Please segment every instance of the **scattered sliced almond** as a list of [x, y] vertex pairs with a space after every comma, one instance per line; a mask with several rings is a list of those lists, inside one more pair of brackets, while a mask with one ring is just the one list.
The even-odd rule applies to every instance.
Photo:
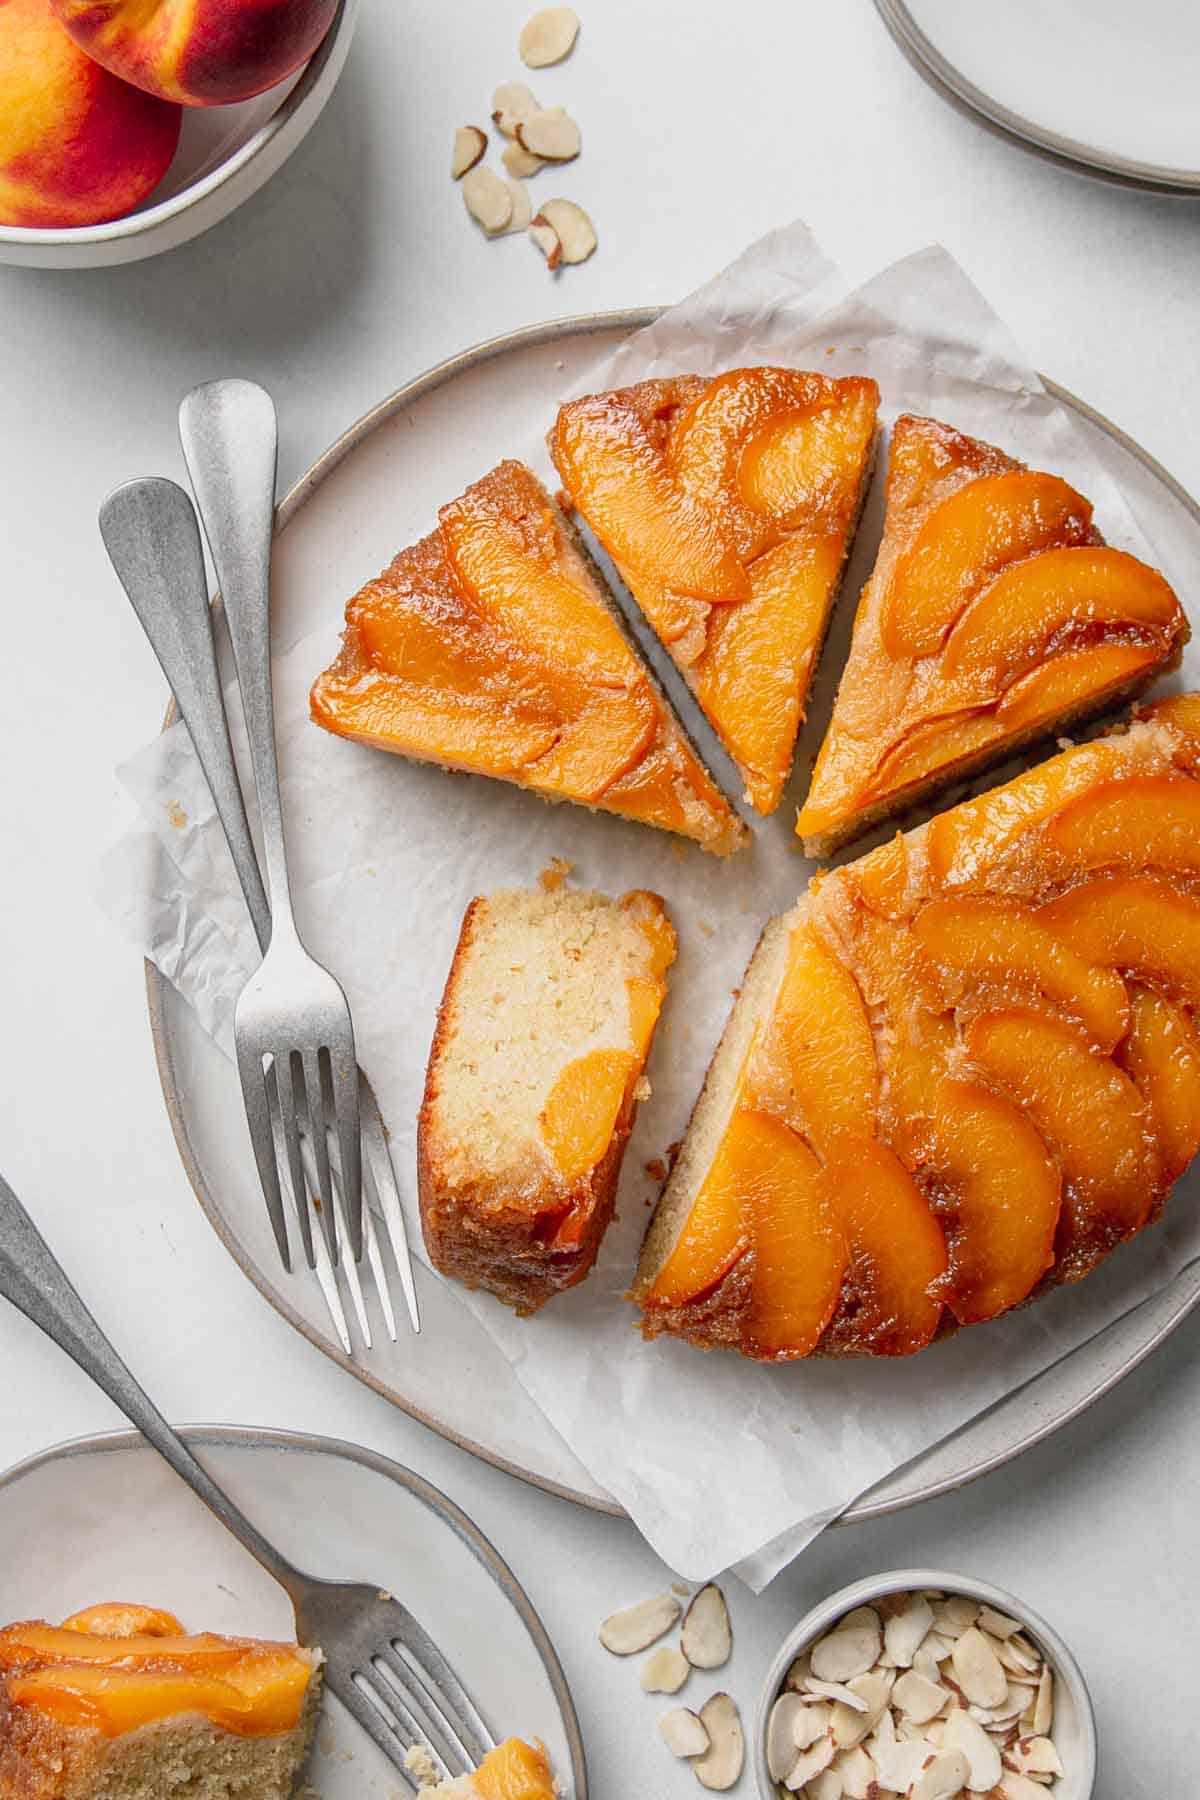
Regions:
[[500, 159], [510, 176], [517, 179], [526, 179], [537, 173], [544, 165], [541, 159], [529, 153], [514, 139], [505, 146]]
[[552, 226], [545, 224], [539, 215], [530, 225], [528, 234], [545, 258], [548, 269], [553, 273], [562, 263], [562, 245], [557, 233]]
[[850, 1627], [839, 1626], [813, 1645], [810, 1657], [812, 1673], [821, 1680], [846, 1682], [869, 1671], [877, 1660], [881, 1647], [879, 1627], [862, 1624]]
[[910, 1596], [907, 1605], [900, 1611], [894, 1613], [887, 1619], [884, 1629], [884, 1644], [894, 1665], [899, 1668], [911, 1668], [913, 1657], [933, 1624], [933, 1612], [928, 1601], [918, 1594]]
[[640, 1684], [644, 1692], [673, 1694], [679, 1691], [688, 1679], [691, 1665], [678, 1649], [670, 1646], [662, 1646], [652, 1652], [641, 1668]]
[[599, 1633], [601, 1644], [614, 1655], [627, 1656], [648, 1648], [673, 1627], [682, 1610], [677, 1599], [665, 1592], [613, 1614], [603, 1621]]
[[[713, 1582], [700, 1588], [691, 1601], [684, 1616], [680, 1641], [682, 1652], [693, 1667], [706, 1670], [722, 1667], [729, 1659], [733, 1647], [732, 1632], [727, 1605], [721, 1589]], [[567, 254], [564, 242], [564, 261], [574, 260]], [[556, 221], [550, 220], [553, 229], [558, 229]], [[539, 217], [545, 221], [545, 207]], [[561, 229], [558, 234], [562, 242]]]
[[677, 1707], [662, 1715], [658, 1721], [659, 1731], [673, 1755], [679, 1758], [690, 1758], [702, 1755], [709, 1749], [710, 1742], [708, 1730], [702, 1720], [695, 1712], [683, 1707]]
[[471, 125], [456, 128], [451, 165], [452, 178], [459, 179], [480, 162], [486, 151], [488, 143], [487, 133], [475, 126]]
[[870, 1800], [873, 1788], [877, 1793], [876, 1780], [877, 1772], [870, 1756], [864, 1748], [860, 1746], [845, 1750], [836, 1756], [831, 1767], [841, 1778], [844, 1800]]
[[540, 68], [554, 65], [565, 59], [573, 47], [580, 28], [579, 18], [572, 8], [565, 6], [555, 6], [540, 10], [531, 16], [521, 31], [518, 46], [521, 59], [529, 68]]
[[559, 197], [543, 203], [534, 221], [539, 228], [548, 228], [556, 234], [560, 248], [560, 261], [572, 266], [588, 259], [597, 247], [596, 231], [588, 214], [573, 202]]
[[581, 134], [578, 124], [564, 111], [543, 109], [517, 120], [514, 135], [520, 146], [543, 161], [560, 163], [572, 161], [581, 153]]
[[945, 1748], [958, 1750], [965, 1756], [968, 1766], [967, 1786], [971, 1792], [986, 1793], [995, 1786], [1001, 1775], [1000, 1752], [981, 1726], [969, 1718], [966, 1712], [959, 1708], [949, 1714], [945, 1722], [942, 1739]]
[[467, 210], [489, 236], [496, 236], [506, 230], [512, 218], [513, 200], [506, 182], [489, 169], [477, 165], [462, 178], [462, 193]]
[[911, 1800], [952, 1800], [961, 1793], [968, 1776], [968, 1765], [966, 1756], [959, 1750], [939, 1750], [924, 1768], [911, 1789]]
[[912, 1669], [906, 1669], [897, 1679], [892, 1690], [892, 1701], [906, 1717], [921, 1725], [936, 1717], [942, 1710], [950, 1695], [948, 1690]]
[[744, 1761], [744, 1736], [738, 1710], [734, 1701], [727, 1693], [717, 1692], [700, 1709], [699, 1719], [709, 1736], [709, 1749], [692, 1763], [693, 1771], [703, 1787], [715, 1791], [724, 1791], [734, 1786], [740, 1777]]
[[512, 204], [512, 215], [506, 231], [511, 232], [523, 232], [527, 230], [532, 220], [532, 204], [523, 183], [507, 178], [504, 184], [510, 193]]
[[785, 1786], [794, 1793], [803, 1788], [832, 1763], [835, 1753], [834, 1745], [828, 1735], [824, 1735], [810, 1747], [801, 1752], [785, 1779]]
[[772, 1780], [780, 1782], [786, 1778], [795, 1764], [798, 1749], [808, 1747], [797, 1742], [796, 1729], [804, 1723], [802, 1716], [809, 1711], [796, 1693], [786, 1692], [775, 1701], [768, 1718], [766, 1740], [766, 1753], [768, 1768]]
[[982, 1707], [994, 1709], [1000, 1707], [1006, 1699], [1008, 1685], [1005, 1672], [994, 1650], [983, 1633], [976, 1626], [970, 1626], [957, 1640], [950, 1658], [955, 1678], [967, 1699]]
[[538, 101], [527, 85], [521, 82], [508, 82], [497, 87], [493, 94], [491, 117], [498, 130], [508, 139], [515, 139], [517, 125], [521, 119], [532, 116], [542, 110]]

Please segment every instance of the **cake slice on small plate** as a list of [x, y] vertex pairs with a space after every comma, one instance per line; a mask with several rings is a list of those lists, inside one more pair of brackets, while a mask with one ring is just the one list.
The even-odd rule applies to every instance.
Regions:
[[569, 401], [559, 412], [549, 444], [567, 495], [611, 557], [632, 595], [678, 666], [744, 779], [747, 800], [762, 814], [775, 810], [790, 772], [798, 728], [869, 480], [875, 439], [878, 390], [874, 382], [771, 367], [738, 368], [710, 379], [688, 374]]
[[1192, 694], [1153, 705], [1124, 732], [1079, 745], [815, 881], [794, 909], [770, 923], [751, 962], [644, 1245], [634, 1291], [648, 1337], [666, 1333], [770, 1362], [816, 1355], [909, 1355], [956, 1327], [988, 1321], [1051, 1288], [1085, 1278], [1117, 1246], [1153, 1223], [1200, 1144], [1200, 699]]
[[320, 1693], [320, 1654], [291, 1644], [210, 1634], [188, 1635], [176, 1617], [155, 1608], [106, 1603], [71, 1616], [58, 1628], [37, 1620], [0, 1629], [0, 1800], [198, 1800], [286, 1800], [295, 1793], [316, 1722]]
[[657, 895], [635, 891], [617, 903], [596, 892], [509, 890], [474, 900], [467, 910], [438, 1016], [418, 1129], [418, 1174], [423, 1232], [429, 1256], [437, 1269], [528, 1314], [587, 1275], [612, 1215], [621, 1163], [640, 1097], [649, 1091], [643, 1074], [675, 951], [675, 934]]
[[552, 800], [568, 800], [682, 835], [723, 856], [740, 847], [748, 835], [695, 752], [665, 697], [625, 632], [620, 615], [560, 510], [525, 465], [505, 461], [440, 510], [438, 531], [398, 554], [387, 570], [348, 601], [341, 653], [310, 691], [312, 718], [330, 732], [398, 754], [512, 782]]
[[820, 857], [947, 784], [1002, 760], [1021, 746], [1125, 701], [1178, 663], [1190, 630], [1178, 600], [1163, 576], [1128, 553], [1106, 546], [1093, 524], [1091, 504], [1063, 479], [1024, 467], [1002, 451], [933, 420], [906, 415], [897, 420], [891, 437], [882, 543], [856, 615], [852, 646], [797, 830], [809, 855]]

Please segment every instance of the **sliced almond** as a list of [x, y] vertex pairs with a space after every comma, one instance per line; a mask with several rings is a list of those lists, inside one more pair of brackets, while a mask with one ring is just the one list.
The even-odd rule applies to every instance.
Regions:
[[892, 1693], [892, 1703], [906, 1716], [921, 1726], [936, 1717], [942, 1710], [950, 1695], [948, 1690], [912, 1669], [907, 1669], [897, 1677]]
[[1021, 1622], [985, 1605], [981, 1609], [975, 1622], [986, 1632], [997, 1639], [1004, 1640], [1021, 1630]]
[[1006, 1698], [1008, 1687], [1005, 1671], [987, 1638], [977, 1627], [971, 1626], [956, 1640], [951, 1659], [955, 1679], [968, 1699], [979, 1706], [992, 1709], [1000, 1707]]
[[1044, 1800], [1045, 1790], [1038, 1783], [1019, 1773], [1004, 1769], [996, 1790], [1006, 1800]]
[[1007, 1754], [1007, 1760], [1014, 1764], [1017, 1772], [1033, 1777], [1038, 1775], [1061, 1776], [1064, 1772], [1060, 1757], [1052, 1740], [1047, 1735], [1020, 1739]]
[[911, 1788], [911, 1800], [952, 1800], [961, 1793], [969, 1772], [967, 1758], [960, 1750], [951, 1749], [938, 1751], [924, 1768]]
[[785, 1786], [795, 1793], [802, 1789], [832, 1763], [835, 1753], [832, 1741], [826, 1734], [800, 1754], [785, 1779]]
[[[732, 1632], [726, 1601], [720, 1588], [713, 1582], [702, 1587], [692, 1599], [684, 1616], [680, 1641], [682, 1652], [693, 1667], [706, 1670], [722, 1667], [729, 1659], [733, 1646]], [[544, 207], [538, 218], [554, 227], [562, 242], [562, 233], [555, 219], [546, 220]], [[571, 261], [564, 242], [564, 260]]]
[[996, 1642], [996, 1653], [1003, 1666], [1011, 1672], [1019, 1675], [1028, 1674], [1036, 1677], [1041, 1668], [1041, 1657], [1026, 1640], [1017, 1635]]
[[810, 1672], [810, 1660], [807, 1652], [803, 1652], [794, 1659], [787, 1672], [784, 1682], [786, 1688], [797, 1690], [802, 1689]]
[[946, 1718], [942, 1738], [943, 1746], [948, 1749], [956, 1749], [965, 1756], [968, 1766], [967, 1788], [972, 1792], [985, 1794], [993, 1788], [1001, 1776], [1001, 1760], [998, 1748], [980, 1725], [974, 1721], [961, 1709], [956, 1709]]
[[808, 1699], [803, 1695], [797, 1695], [801, 1708], [800, 1714], [796, 1717], [794, 1727], [795, 1747], [800, 1750], [806, 1750], [831, 1731], [835, 1708], [825, 1702]]
[[658, 1722], [659, 1731], [673, 1755], [679, 1758], [689, 1758], [703, 1755], [710, 1747], [709, 1732], [702, 1720], [695, 1712], [683, 1707], [677, 1707], [662, 1715]]
[[544, 165], [541, 159], [529, 153], [514, 139], [505, 146], [501, 156], [502, 163], [509, 175], [514, 178], [523, 180], [537, 173]]
[[505, 231], [510, 224], [513, 208], [512, 196], [505, 181], [487, 168], [476, 166], [462, 178], [462, 193], [467, 210], [489, 236], [495, 236]]
[[578, 125], [566, 112], [543, 109], [526, 117], [517, 119], [514, 136], [523, 149], [547, 162], [563, 163], [573, 160], [581, 153], [581, 133]]
[[868, 1709], [868, 1701], [845, 1684], [822, 1681], [810, 1675], [805, 1684], [807, 1692], [845, 1705], [857, 1713], [866, 1713]]
[[897, 1739], [889, 1744], [869, 1744], [868, 1748], [878, 1771], [879, 1786], [893, 1794], [907, 1794], [920, 1775], [929, 1758], [938, 1752], [924, 1739], [906, 1741]]
[[914, 1656], [933, 1624], [933, 1612], [929, 1602], [917, 1594], [909, 1596], [907, 1606], [887, 1619], [884, 1629], [884, 1644], [894, 1665], [899, 1668], [910, 1668]]
[[509, 139], [515, 139], [517, 126], [521, 119], [530, 117], [542, 110], [538, 101], [527, 85], [521, 82], [510, 82], [499, 85], [493, 93], [491, 117], [498, 130]]
[[642, 1666], [639, 1682], [643, 1692], [673, 1694], [680, 1690], [687, 1680], [690, 1672], [690, 1664], [678, 1649], [670, 1646], [661, 1646], [653, 1651]]
[[521, 59], [529, 68], [540, 68], [554, 65], [565, 59], [573, 47], [580, 28], [580, 21], [573, 9], [567, 6], [555, 6], [540, 10], [531, 16], [521, 31], [518, 46]]
[[878, 1626], [858, 1625], [848, 1628], [840, 1626], [813, 1645], [810, 1657], [812, 1673], [820, 1680], [846, 1682], [871, 1670], [879, 1655], [881, 1644]]
[[853, 1748], [874, 1730], [889, 1701], [892, 1690], [890, 1677], [886, 1672], [877, 1669], [849, 1681], [847, 1687], [864, 1705], [859, 1708], [834, 1704], [831, 1725], [831, 1735], [838, 1748]]
[[807, 1800], [843, 1800], [844, 1789], [841, 1775], [832, 1764], [828, 1768], [822, 1771], [807, 1784], [805, 1791]]
[[512, 204], [512, 215], [506, 231], [510, 233], [522, 232], [528, 229], [532, 219], [532, 205], [524, 184], [507, 178], [504, 184], [510, 193]]
[[871, 1757], [863, 1747], [857, 1746], [843, 1751], [836, 1756], [831, 1766], [841, 1778], [844, 1800], [870, 1800], [873, 1788], [877, 1791], [876, 1783], [877, 1773]]
[[693, 1771], [703, 1787], [715, 1791], [724, 1791], [734, 1786], [740, 1777], [744, 1761], [744, 1736], [737, 1706], [728, 1693], [718, 1692], [709, 1698], [700, 1711], [699, 1717], [709, 1736], [709, 1749], [692, 1764]]
[[537, 219], [556, 232], [561, 246], [561, 259], [564, 264], [575, 265], [586, 261], [597, 248], [597, 235], [589, 215], [574, 202], [559, 197], [542, 203]]
[[927, 1640], [915, 1652], [912, 1665], [912, 1671], [920, 1675], [932, 1684], [940, 1683], [940, 1672], [939, 1661], [930, 1649]]
[[952, 1595], [942, 1603], [941, 1610], [956, 1626], [963, 1630], [976, 1622], [981, 1608], [980, 1603], [964, 1595]]
[[488, 143], [487, 133], [475, 126], [471, 125], [456, 128], [451, 165], [452, 178], [459, 179], [480, 162], [486, 151]]
[[628, 1656], [648, 1648], [667, 1632], [678, 1620], [681, 1610], [678, 1600], [670, 1593], [663, 1593], [613, 1614], [603, 1621], [598, 1634], [602, 1645], [615, 1655]]
[[1053, 1676], [1047, 1664], [1042, 1671], [1033, 1709], [1032, 1722], [1034, 1736], [1044, 1736], [1050, 1732], [1053, 1720]]
[[781, 1695], [774, 1703], [768, 1718], [766, 1737], [766, 1753], [768, 1768], [772, 1781], [781, 1782], [786, 1778], [795, 1764], [798, 1749], [807, 1748], [807, 1744], [801, 1744], [796, 1735], [797, 1727], [804, 1727], [803, 1716], [808, 1710], [797, 1694], [788, 1692]]
[[544, 223], [539, 215], [530, 225], [528, 234], [545, 258], [548, 269], [552, 272], [558, 269], [562, 261], [562, 245], [557, 233], [552, 226]]

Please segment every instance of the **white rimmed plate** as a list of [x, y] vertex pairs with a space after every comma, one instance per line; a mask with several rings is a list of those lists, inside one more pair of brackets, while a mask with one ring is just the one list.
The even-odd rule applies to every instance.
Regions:
[[[396, 1348], [378, 1333], [376, 1347], [350, 1359], [341, 1354], [312, 1282], [282, 1275], [245, 1142], [240, 1100], [233, 1068], [205, 1035], [187, 1003], [151, 968], [148, 972], [151, 1020], [167, 1104], [187, 1172], [210, 1220], [241, 1267], [288, 1320], [346, 1369], [440, 1432], [500, 1467], [584, 1504], [612, 1511], [613, 1503], [586, 1473], [527, 1396], [485, 1331], [445, 1286], [417, 1270], [426, 1330]], [[328, 620], [330, 595], [345, 592], [347, 568], [379, 568], [395, 550], [397, 492], [403, 490], [405, 514], [423, 519], [519, 438], [533, 402], [541, 399], [548, 415], [597, 357], [655, 316], [646, 310], [568, 320], [521, 331], [468, 351], [414, 381], [352, 427], [300, 481], [282, 505], [273, 587], [276, 642], [280, 652]], [[858, 1521], [916, 1503], [994, 1469], [1074, 1417], [1140, 1362], [1200, 1298], [1200, 1274], [1193, 1272], [1061, 1363], [860, 1498], [843, 1517]], [[1168, 568], [1188, 568], [1200, 561], [1200, 509], [1144, 452], [1079, 402], [1052, 389], [1119, 461], [1121, 484]]]
[[300, 73], [252, 100], [231, 106], [185, 109], [179, 145], [168, 173], [144, 205], [126, 217], [103, 224], [65, 229], [35, 229], [0, 225], [0, 262], [31, 267], [77, 268], [110, 266], [144, 259], [187, 242], [227, 216], [252, 195], [284, 164], [314, 125], [334, 89], [348, 55], [358, 16], [360, 0], [340, 0], [339, 10], [322, 45]]
[[[213, 1475], [290, 1559], [319, 1576], [377, 1581], [403, 1599], [443, 1648], [498, 1737], [513, 1734], [544, 1741], [567, 1800], [587, 1800], [587, 1779], [579, 1726], [563, 1671], [539, 1617], [512, 1572], [465, 1514], [425, 1480], [379, 1454], [334, 1440], [280, 1431], [202, 1425], [182, 1433]], [[0, 1477], [0, 1622], [43, 1616], [54, 1621], [85, 1605], [115, 1599], [166, 1607], [192, 1629], [288, 1638], [294, 1630], [288, 1598], [135, 1432], [75, 1440], [27, 1460]], [[331, 1694], [326, 1696], [313, 1754], [312, 1783], [324, 1800], [393, 1800], [402, 1787], [397, 1773]]]

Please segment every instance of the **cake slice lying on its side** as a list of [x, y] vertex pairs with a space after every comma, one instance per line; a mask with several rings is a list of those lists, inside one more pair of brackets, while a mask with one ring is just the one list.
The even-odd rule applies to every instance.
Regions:
[[311, 717], [330, 732], [419, 760], [509, 781], [553, 800], [569, 800], [686, 836], [721, 856], [738, 848], [749, 836], [695, 753], [661, 691], [625, 633], [618, 611], [554, 502], [527, 468], [509, 460], [440, 509], [438, 531], [406, 550], [348, 602], [341, 653], [311, 688]]
[[869, 480], [875, 442], [878, 390], [874, 381], [768, 367], [729, 370], [713, 379], [683, 375], [582, 398], [562, 406], [549, 443], [567, 495], [614, 561], [634, 598], [687, 680], [746, 784], [746, 798], [762, 814], [775, 810], [790, 772], [797, 732]]
[[467, 911], [438, 1016], [418, 1128], [418, 1174], [423, 1234], [436, 1269], [528, 1313], [587, 1276], [612, 1215], [622, 1157], [646, 1083], [643, 1074], [675, 951], [675, 934], [657, 895], [634, 891], [617, 904], [596, 892], [561, 890], [554, 892], [514, 890], [474, 900]]
[[950, 782], [1004, 759], [1019, 747], [1131, 698], [1179, 660], [1190, 630], [1178, 600], [1162, 575], [1125, 552], [1105, 546], [1093, 524], [1091, 504], [1059, 477], [1025, 468], [1001, 451], [933, 420], [904, 415], [892, 428], [883, 538], [856, 616], [851, 650], [797, 829], [809, 855], [821, 857]]
[[518, 1738], [508, 1738], [488, 1753], [483, 1762], [472, 1774], [449, 1781], [439, 1781], [433, 1758], [419, 1747], [409, 1752], [406, 1762], [410, 1773], [417, 1781], [422, 1800], [557, 1800], [559, 1791], [554, 1782], [548, 1758], [542, 1744], [531, 1745]]
[[1082, 1279], [1116, 1246], [1151, 1223], [1200, 1142], [1200, 696], [1161, 701], [1125, 732], [1079, 746], [815, 882], [793, 911], [769, 925], [752, 961], [644, 1245], [634, 1292], [647, 1337], [666, 1333], [770, 1362], [814, 1354], [909, 1354], [953, 1327], [987, 1320], [1053, 1286]]
[[160, 1800], [185, 1793], [190, 1800], [284, 1800], [295, 1792], [316, 1722], [320, 1693], [319, 1654], [290, 1644], [204, 1634], [188, 1636], [173, 1615], [145, 1607], [105, 1604], [74, 1615], [58, 1628], [37, 1620], [0, 1629], [0, 1797], [4, 1800]]

